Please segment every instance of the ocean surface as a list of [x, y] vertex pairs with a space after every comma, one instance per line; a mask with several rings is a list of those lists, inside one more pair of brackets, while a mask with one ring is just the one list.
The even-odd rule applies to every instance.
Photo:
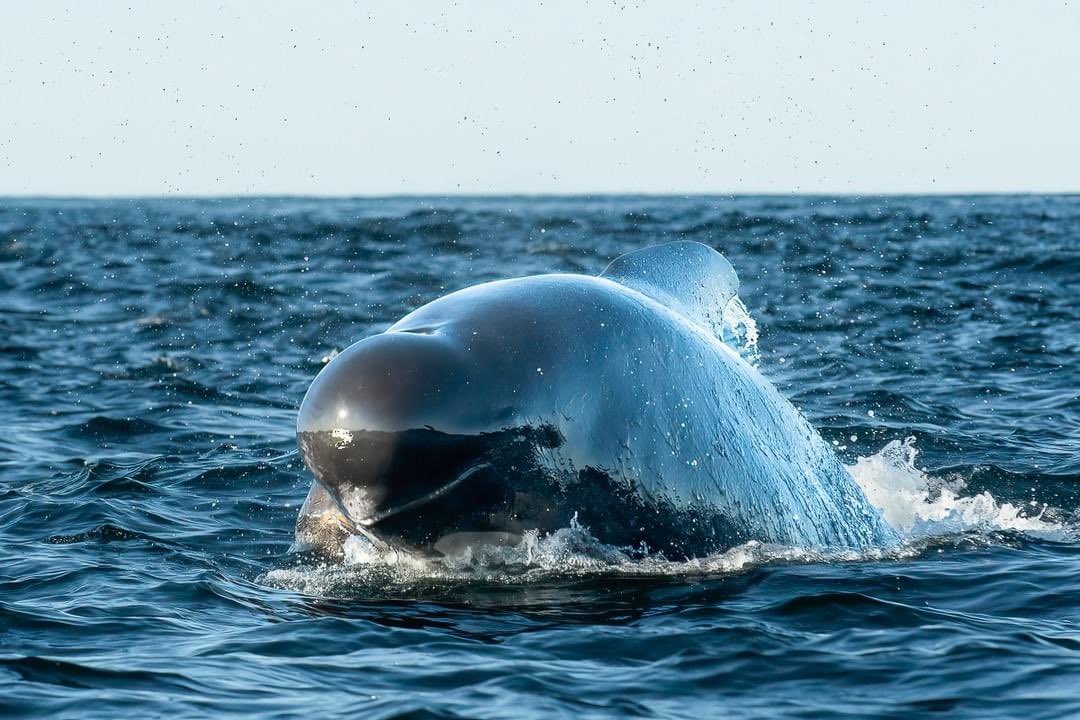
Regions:
[[[592, 717], [1079, 717], [1080, 702], [1080, 196], [982, 196], [978, 197], [704, 197], [153, 200], [0, 199], [0, 716], [133, 718], [206, 716], [427, 718]], [[289, 553], [296, 516], [311, 479], [294, 446], [295, 412], [310, 382], [331, 355], [446, 292], [491, 279], [555, 271], [596, 273], [622, 252], [678, 238], [700, 241], [723, 251], [742, 279], [741, 297], [758, 326], [758, 367], [806, 414], [905, 538], [903, 548], [858, 556], [750, 544], [707, 558], [634, 557], [599, 544], [578, 525], [527, 541], [499, 557], [428, 565], [349, 554], [337, 565]]]

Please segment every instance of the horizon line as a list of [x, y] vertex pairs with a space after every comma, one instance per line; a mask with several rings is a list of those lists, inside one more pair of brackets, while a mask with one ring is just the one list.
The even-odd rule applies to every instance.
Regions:
[[12, 200], [55, 201], [71, 200], [80, 201], [237, 200], [358, 200], [459, 199], [468, 200], [501, 199], [640, 198], [800, 198], [842, 198], [969, 197], [1042, 196], [1065, 197], [1080, 196], [1080, 190], [1001, 190], [949, 191], [933, 190], [929, 191], [891, 191], [841, 192], [819, 191], [737, 191], [733, 192], [713, 191], [600, 191], [566, 192], [418, 192], [384, 194], [378, 193], [234, 193], [159, 193], [155, 194], [121, 193], [110, 194], [40, 193], [0, 193], [0, 202]]

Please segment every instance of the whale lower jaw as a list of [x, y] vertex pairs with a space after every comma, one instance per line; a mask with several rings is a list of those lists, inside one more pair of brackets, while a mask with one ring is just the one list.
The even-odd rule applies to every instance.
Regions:
[[[373, 523], [362, 525], [354, 524], [334, 506], [328, 505], [329, 499], [324, 489], [316, 481], [297, 521], [294, 541], [289, 549], [289, 553], [305, 553], [310, 552], [343, 558], [346, 544], [354, 538], [379, 553], [393, 552], [426, 558], [463, 555], [469, 548], [488, 547], [513, 547], [519, 545], [525, 537], [521, 533], [502, 531], [455, 531], [447, 533], [428, 545], [418, 546], [394, 537], [392, 542], [380, 537]], [[414, 503], [408, 508], [399, 508], [400, 512], [417, 508], [423, 503]], [[443, 493], [433, 494], [432, 500]], [[467, 478], [461, 477], [453, 485]], [[448, 491], [453, 488], [446, 486], [443, 491]]]
[[[456, 489], [478, 473], [490, 469], [490, 464], [486, 462], [477, 462], [467, 468], [451, 481], [424, 495], [399, 506], [390, 508], [354, 522], [345, 513], [336, 512], [332, 520], [338, 522], [344, 530], [353, 535], [364, 539], [378, 551], [403, 550], [415, 555], [431, 554], [429, 550], [399, 542], [391, 543], [378, 536], [377, 527], [379, 523], [395, 516], [418, 511]], [[438, 539], [430, 546], [439, 554], [453, 554], [463, 547], [462, 543], [506, 545], [510, 542], [506, 538], [516, 537], [519, 542], [521, 536], [502, 532], [452, 532]]]
[[400, 431], [303, 431], [298, 434], [301, 454], [322, 489], [313, 491], [320, 503], [307, 503], [296, 528], [317, 541], [320, 536], [339, 546], [343, 542], [336, 529], [327, 530], [322, 524], [340, 526], [342, 532], [366, 538], [374, 548], [397, 547], [421, 555], [439, 554], [442, 548], [458, 546], [466, 536], [478, 542], [505, 544], [510, 536], [517, 538], [527, 529], [556, 527], [568, 518], [552, 517], [559, 481], [537, 463], [538, 448], [558, 446], [562, 439], [549, 426], [529, 427], [524, 426], [468, 435], [448, 434], [429, 428]]

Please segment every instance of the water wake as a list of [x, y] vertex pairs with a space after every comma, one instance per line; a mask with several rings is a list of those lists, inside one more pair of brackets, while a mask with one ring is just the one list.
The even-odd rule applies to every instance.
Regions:
[[917, 451], [913, 438], [890, 442], [874, 455], [859, 457], [849, 469], [865, 494], [903, 538], [902, 546], [861, 551], [788, 547], [751, 541], [716, 554], [699, 558], [668, 558], [645, 547], [623, 548], [603, 544], [575, 519], [566, 527], [545, 536], [534, 530], [526, 533], [517, 545], [468, 547], [460, 552], [433, 560], [396, 549], [379, 548], [359, 535], [346, 540], [341, 561], [301, 564], [269, 571], [259, 578], [265, 584], [313, 595], [355, 594], [389, 589], [412, 590], [422, 586], [483, 582], [510, 586], [594, 576], [641, 577], [723, 575], [777, 563], [851, 562], [910, 558], [960, 537], [977, 538], [989, 543], [1001, 533], [1061, 541], [1075, 540], [1074, 530], [1049, 518], [1048, 505], [1037, 503], [1016, 504], [998, 501], [988, 490], [965, 496], [963, 478], [935, 478], [916, 466]]

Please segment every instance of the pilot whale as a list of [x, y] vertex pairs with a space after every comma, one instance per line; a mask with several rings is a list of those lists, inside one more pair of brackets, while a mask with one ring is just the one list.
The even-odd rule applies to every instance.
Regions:
[[809, 422], [724, 339], [725, 316], [738, 290], [738, 278], [728, 261], [710, 246], [674, 241], [615, 258], [601, 275], [551, 274], [489, 282], [454, 292], [414, 310], [384, 332], [359, 341], [331, 359], [313, 381], [300, 407], [296, 429], [301, 456], [315, 479], [297, 523], [298, 546], [334, 549], [349, 535], [361, 535], [376, 545], [436, 556], [476, 543], [517, 543], [526, 531], [552, 532], [576, 520], [604, 544], [645, 549], [675, 559], [706, 555], [750, 540], [809, 548], [861, 549], [898, 543], [895, 533]]

